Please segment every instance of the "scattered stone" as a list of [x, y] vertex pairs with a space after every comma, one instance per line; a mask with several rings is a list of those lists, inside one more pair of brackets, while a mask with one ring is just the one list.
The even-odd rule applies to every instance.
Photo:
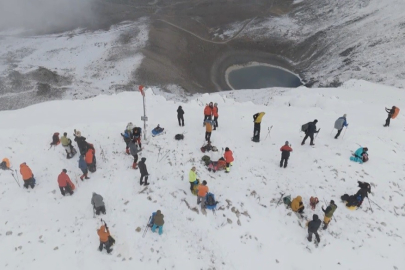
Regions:
[[280, 263], [279, 262], [276, 258], [276, 263]]
[[123, 204], [127, 205], [129, 202], [130, 201], [127, 201]]
[[228, 218], [227, 217], [227, 222], [230, 224], [232, 224], [232, 220]]
[[154, 250], [155, 249], [151, 248], [151, 252], [154, 252]]
[[241, 223], [239, 219], [238, 218], [237, 223], [240, 227], [241, 225]]
[[130, 257], [129, 260], [132, 260], [132, 257]]
[[121, 254], [118, 254], [117, 257], [120, 258], [121, 256]]
[[58, 247], [56, 247], [52, 250], [58, 250]]
[[17, 248], [21, 250], [22, 248], [22, 246], [20, 246]]
[[17, 234], [19, 235], [17, 236], [20, 236], [24, 233], [21, 232]]
[[140, 232], [141, 230], [140, 226], [139, 228], [138, 226], [136, 229], [136, 232]]
[[7, 231], [6, 234], [7, 236], [12, 235], [12, 231]]
[[381, 222], [381, 225], [386, 226], [386, 223], [385, 222]]

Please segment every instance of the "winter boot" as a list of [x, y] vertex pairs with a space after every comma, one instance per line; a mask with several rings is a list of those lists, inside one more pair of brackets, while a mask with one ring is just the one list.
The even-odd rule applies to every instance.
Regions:
[[326, 230], [328, 226], [328, 224], [324, 223], [323, 230]]
[[138, 164], [134, 162], [132, 166], [133, 169], [138, 169], [137, 165]]
[[149, 184], [149, 182], [148, 184], [145, 180], [144, 186], [148, 186]]
[[307, 240], [310, 242], [312, 242], [312, 239], [308, 237], [307, 236]]
[[130, 152], [129, 148], [126, 148], [126, 154], [128, 154], [129, 156]]
[[304, 145], [305, 143], [306, 142], [302, 142], [301, 145]]
[[84, 176], [83, 174], [80, 178], [81, 181], [83, 181]]
[[85, 179], [90, 179], [86, 174]]

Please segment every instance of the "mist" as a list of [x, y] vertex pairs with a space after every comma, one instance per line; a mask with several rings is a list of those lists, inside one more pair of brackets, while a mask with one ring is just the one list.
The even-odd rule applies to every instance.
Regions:
[[71, 30], [80, 27], [88, 27], [92, 25], [97, 21], [97, 17], [93, 11], [97, 0], [0, 0], [0, 30], [13, 29], [18, 28], [38, 34], [54, 33]]

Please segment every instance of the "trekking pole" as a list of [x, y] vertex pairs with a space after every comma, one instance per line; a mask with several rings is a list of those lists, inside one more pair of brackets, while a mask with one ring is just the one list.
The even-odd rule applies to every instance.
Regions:
[[343, 134], [342, 139], [343, 139], [348, 128], [349, 127], [346, 127]]
[[369, 205], [372, 212], [373, 212], [373, 210], [371, 206], [370, 200], [367, 196], [368, 202], [369, 200]]
[[332, 128], [330, 135], [332, 135], [334, 128]]
[[13, 172], [10, 168], [11, 172], [11, 173], [14, 179], [18, 185], [20, 187], [21, 187]]
[[160, 154], [161, 148], [160, 146], [159, 148], [158, 157], [157, 158], [157, 162], [158, 162]]
[[277, 208], [281, 201], [281, 200], [285, 193], [281, 193], [280, 192], [281, 196], [277, 203], [276, 208]]
[[163, 157], [162, 155], [162, 157], [159, 161], [159, 162], [163, 160], [167, 155], [170, 151], [169, 149]]
[[146, 232], [147, 232], [149, 228], [149, 224], [151, 220], [152, 217], [150, 215], [150, 217], [144, 230], [142, 238], [143, 237], [144, 238], [146, 234]]
[[268, 131], [267, 135], [264, 140], [266, 140], [269, 135], [271, 139], [271, 133], [270, 135], [273, 125], [269, 128], [268, 126]]
[[379, 210], [380, 208], [383, 212], [385, 210], [382, 208], [372, 200], [367, 197], [369, 200], [370, 201], [374, 203], [378, 208], [379, 206]]

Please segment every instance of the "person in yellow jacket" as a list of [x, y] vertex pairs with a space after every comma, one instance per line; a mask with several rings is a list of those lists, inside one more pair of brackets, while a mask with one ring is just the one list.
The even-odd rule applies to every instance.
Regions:
[[190, 187], [191, 192], [195, 191], [194, 190], [194, 186], [199, 184], [199, 179], [197, 177], [196, 171], [196, 167], [192, 167], [192, 168], [189, 173], [189, 177]]
[[293, 199], [290, 206], [291, 208], [294, 212], [303, 213], [304, 207], [303, 203], [302, 202], [302, 198], [301, 196], [297, 196], [295, 199]]
[[265, 114], [264, 112], [260, 112], [253, 115], [254, 123], [254, 135], [252, 139], [253, 142], [260, 142], [260, 131], [262, 118]]

